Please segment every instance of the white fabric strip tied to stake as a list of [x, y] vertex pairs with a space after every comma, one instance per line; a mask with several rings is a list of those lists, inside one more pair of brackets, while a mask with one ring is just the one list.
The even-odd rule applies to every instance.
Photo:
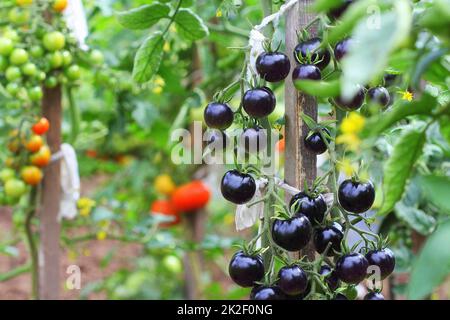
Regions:
[[80, 197], [80, 180], [76, 153], [73, 147], [69, 144], [63, 143], [60, 148], [60, 151], [52, 155], [51, 162], [60, 161], [61, 169], [61, 186], [62, 192], [60, 202], [60, 210], [58, 215], [59, 219], [65, 218], [68, 219], [73, 219], [77, 214], [77, 202]]
[[81, 0], [69, 0], [66, 8], [63, 13], [67, 26], [70, 30], [72, 34], [77, 40], [80, 48], [85, 51], [89, 49], [85, 41], [88, 36], [89, 32], [88, 25], [84, 8], [83, 4]]

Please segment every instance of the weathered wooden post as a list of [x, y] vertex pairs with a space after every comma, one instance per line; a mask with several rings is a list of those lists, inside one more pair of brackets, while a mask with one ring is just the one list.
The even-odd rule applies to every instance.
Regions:
[[[51, 162], [45, 169], [42, 185], [41, 200], [39, 209], [40, 227], [39, 273], [39, 298], [49, 300], [59, 298], [60, 284], [60, 224], [58, 220], [58, 215], [60, 207], [60, 196], [61, 192], [60, 175], [60, 161], [56, 160]], [[49, 120], [50, 124], [50, 128], [47, 134], [47, 141], [53, 155], [60, 150], [61, 140], [62, 98], [61, 86], [52, 89], [46, 88], [44, 91], [44, 97], [42, 103], [43, 116]]]
[[[309, 130], [301, 118], [301, 113], [304, 113], [317, 120], [317, 103], [315, 98], [303, 94], [297, 91], [294, 86], [290, 76], [285, 80], [285, 113], [286, 117], [285, 130], [285, 179], [288, 184], [302, 190], [305, 179], [310, 186], [316, 177], [317, 172], [316, 163], [316, 155], [306, 150], [303, 141]], [[292, 54], [296, 45], [298, 44], [297, 31], [299, 31], [316, 17], [307, 11], [313, 0], [301, 0], [287, 12], [286, 21], [286, 29], [285, 36], [286, 50], [291, 62], [291, 72], [295, 68], [296, 62]], [[302, 254], [307, 256], [310, 259], [314, 259], [315, 250], [311, 247], [307, 247]], [[290, 196], [287, 200], [289, 202]]]

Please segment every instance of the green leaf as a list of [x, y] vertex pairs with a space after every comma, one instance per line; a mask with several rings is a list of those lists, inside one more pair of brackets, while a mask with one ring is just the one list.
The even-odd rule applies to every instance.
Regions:
[[419, 255], [413, 264], [407, 291], [407, 295], [408, 299], [421, 299], [429, 294], [439, 285], [444, 281], [450, 272], [450, 252], [448, 245], [450, 242], [450, 220], [441, 223], [435, 232], [429, 237]]
[[158, 113], [154, 106], [148, 103], [140, 102], [142, 101], [137, 101], [135, 104], [136, 106], [132, 113], [133, 118], [141, 128], [146, 129], [150, 129], [154, 122], [158, 117]]
[[389, 54], [407, 40], [412, 23], [412, 16], [410, 7], [407, 0], [399, 0], [395, 2], [395, 10], [384, 13], [379, 17], [379, 21], [370, 16], [366, 19], [361, 20], [354, 31], [352, 36], [353, 42], [348, 54], [342, 61], [342, 86], [341, 90], [343, 98], [350, 98], [355, 95], [358, 89], [356, 85], [364, 85], [368, 83], [375, 77], [384, 71], [387, 66], [389, 59]]
[[175, 18], [175, 22], [179, 28], [180, 34], [184, 37], [189, 40], [197, 40], [201, 39], [205, 37], [209, 34], [209, 30], [201, 18], [191, 10], [186, 8], [181, 8], [178, 12]]
[[[429, 67], [433, 62], [439, 59], [447, 53], [449, 49], [447, 48], [442, 48], [440, 49], [434, 50], [429, 52], [421, 57], [415, 66], [412, 76], [411, 82], [411, 86], [415, 89], [418, 89], [420, 85], [420, 81], [422, 76]], [[445, 77], [441, 79], [445, 79]]]
[[449, 143], [450, 145], [450, 116], [443, 116], [439, 119], [440, 131], [441, 133], [444, 138], [446, 139], [447, 143]]
[[384, 178], [383, 185], [384, 199], [383, 204], [379, 211], [378, 215], [383, 215], [389, 213], [393, 208], [397, 201], [401, 199], [408, 179], [411, 173], [413, 167], [422, 152], [423, 146], [426, 139], [425, 131], [417, 131], [411, 130], [405, 132], [399, 139], [394, 148], [393, 152], [384, 167]]
[[450, 178], [446, 176], [429, 175], [427, 176], [421, 176], [420, 180], [423, 194], [433, 203], [445, 212], [445, 213], [450, 214], [450, 201], [449, 197], [450, 185]]
[[144, 29], [149, 28], [158, 22], [161, 18], [169, 18], [170, 8], [167, 4], [155, 3], [154, 4], [144, 5], [140, 7], [123, 12], [117, 13], [117, 18], [120, 24], [122, 24], [125, 28], [130, 29]]
[[404, 222], [409, 225], [409, 227], [413, 229], [423, 235], [427, 235], [434, 231], [436, 225], [436, 221], [434, 217], [426, 214], [425, 212], [419, 209], [414, 207], [407, 206], [402, 202], [400, 202], [395, 205], [395, 212], [397, 217]]
[[312, 6], [312, 9], [316, 12], [326, 12], [330, 10], [338, 7], [342, 5], [342, 0], [316, 0]]
[[424, 93], [420, 100], [415, 100], [411, 102], [401, 100], [394, 105], [390, 110], [379, 115], [369, 119], [365, 125], [363, 130], [360, 135], [360, 136], [364, 138], [372, 136], [377, 136], [379, 135], [394, 124], [408, 116], [415, 115], [429, 115], [431, 114], [436, 103], [436, 98]]
[[304, 80], [297, 80], [293, 82], [296, 89], [310, 95], [323, 98], [334, 97], [339, 96], [340, 92], [340, 84], [339, 80], [326, 81]]
[[163, 36], [161, 32], [157, 31], [144, 40], [137, 52], [135, 57], [133, 71], [133, 77], [136, 82], [143, 83], [149, 81], [158, 70], [163, 56], [163, 42], [164, 44]]

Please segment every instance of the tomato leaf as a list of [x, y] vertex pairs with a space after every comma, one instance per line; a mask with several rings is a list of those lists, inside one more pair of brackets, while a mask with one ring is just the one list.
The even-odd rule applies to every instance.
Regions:
[[162, 60], [163, 52], [163, 46], [164, 40], [161, 32], [157, 31], [144, 40], [137, 52], [135, 57], [133, 71], [133, 77], [136, 82], [143, 83], [149, 81], [158, 70]]
[[168, 5], [160, 3], [153, 3], [155, 4], [144, 5], [140, 7], [132, 9], [128, 11], [122, 12], [117, 13], [117, 18], [120, 24], [122, 24], [125, 28], [130, 29], [145, 29], [150, 27], [157, 23], [160, 19], [169, 17], [170, 9]]
[[201, 39], [205, 37], [209, 34], [209, 30], [201, 18], [191, 10], [186, 8], [180, 9], [175, 18], [175, 22], [179, 28], [180, 34], [184, 37], [189, 40], [197, 40]]
[[437, 229], [427, 240], [417, 259], [414, 261], [407, 290], [407, 298], [415, 300], [420, 299], [431, 293], [433, 289], [443, 282], [450, 272], [450, 251], [447, 246], [450, 242], [450, 220], [448, 220], [439, 225]]
[[427, 176], [422, 176], [420, 179], [420, 186], [421, 184], [423, 194], [433, 203], [445, 212], [445, 213], [450, 214], [450, 203], [449, 198], [450, 182], [450, 178], [445, 176], [429, 175]]
[[313, 96], [325, 98], [338, 96], [340, 92], [340, 87], [339, 80], [333, 80], [328, 82], [326, 81], [304, 80], [297, 80], [293, 82], [297, 90], [301, 91], [309, 95], [313, 95]]
[[[412, 73], [411, 85], [414, 89], [418, 89], [420, 85], [420, 81], [422, 76], [427, 70], [433, 62], [439, 59], [447, 53], [449, 49], [447, 48], [442, 48], [429, 52], [421, 57], [415, 66], [413, 74]], [[445, 79], [445, 75], [444, 78], [437, 77], [439, 78], [437, 79]]]
[[397, 218], [403, 221], [420, 234], [425, 235], [432, 233], [436, 225], [436, 221], [434, 217], [426, 214], [425, 212], [417, 208], [410, 206], [405, 205], [403, 202], [400, 202], [395, 205], [395, 211]]
[[392, 154], [386, 163], [384, 169], [384, 179], [383, 184], [384, 200], [383, 204], [378, 213], [380, 215], [388, 214], [393, 208], [396, 202], [400, 200], [404, 192], [407, 181], [411, 173], [413, 167], [422, 152], [423, 147], [425, 142], [426, 136], [424, 131], [417, 131], [411, 130], [405, 132], [399, 139], [395, 146]]
[[424, 94], [421, 99], [410, 102], [402, 100], [396, 103], [390, 110], [368, 120], [360, 136], [364, 138], [372, 136], [377, 136], [397, 122], [411, 115], [427, 115], [431, 114], [436, 103], [436, 99], [430, 95]]

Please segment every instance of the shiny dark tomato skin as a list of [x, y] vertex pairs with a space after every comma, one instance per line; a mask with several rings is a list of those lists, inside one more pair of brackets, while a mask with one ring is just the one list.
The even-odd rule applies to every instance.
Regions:
[[266, 87], [256, 88], [246, 91], [243, 97], [242, 103], [243, 107], [247, 114], [253, 117], [258, 118], [265, 117], [272, 113], [275, 108], [276, 104], [276, 98], [274, 94], [270, 88]]
[[380, 250], [372, 250], [368, 252], [365, 256], [369, 263], [369, 265], [377, 265], [380, 269], [380, 273], [381, 279], [385, 279], [388, 276], [394, 271], [395, 265], [395, 255], [389, 248], [385, 248]]
[[381, 106], [382, 107], [386, 107], [389, 105], [390, 101], [390, 95], [387, 89], [384, 87], [378, 86], [380, 87], [375, 87], [368, 90], [368, 99], [372, 102]]
[[384, 296], [380, 293], [376, 292], [369, 292], [364, 296], [364, 300], [385, 300]]
[[310, 222], [306, 216], [301, 214], [296, 214], [295, 216], [287, 220], [275, 219], [272, 225], [272, 237], [275, 243], [282, 248], [288, 251], [298, 251], [305, 247], [311, 239], [312, 231], [312, 227]]
[[282, 300], [286, 299], [286, 297], [278, 286], [256, 286], [251, 290], [250, 297], [251, 300]]
[[308, 280], [306, 272], [298, 265], [293, 265], [291, 266], [285, 266], [280, 269], [278, 273], [278, 280], [277, 284], [280, 289], [287, 295], [292, 296], [296, 296], [301, 294], [305, 292], [307, 288], [308, 284]]
[[226, 172], [222, 179], [221, 184], [221, 192], [225, 199], [236, 204], [242, 204], [247, 202], [254, 196], [256, 189], [256, 184], [254, 179], [251, 175], [234, 170], [229, 170], [231, 171]]
[[[305, 137], [304, 140], [305, 147], [310, 151], [317, 155], [324, 153], [327, 149], [327, 145], [322, 138], [321, 134], [318, 132], [314, 132], [314, 133]], [[322, 130], [329, 135], [331, 135], [330, 134], [329, 130], [325, 129]], [[330, 139], [327, 139], [327, 142], [330, 143]]]
[[342, 3], [342, 5], [336, 8], [335, 8], [328, 12], [328, 17], [329, 15], [330, 19], [335, 20], [339, 19], [342, 16], [349, 6], [350, 5], [355, 1], [353, 0], [343, 0]]
[[332, 225], [333, 226], [329, 226], [322, 228], [318, 228], [314, 231], [314, 235], [313, 240], [317, 253], [323, 253], [327, 247], [329, 242], [331, 243], [328, 251], [327, 252], [327, 256], [332, 256], [341, 251], [340, 245], [343, 238], [343, 232], [338, 228]]
[[242, 251], [237, 251], [233, 256], [230, 262], [229, 267], [229, 273], [232, 280], [237, 284], [243, 287], [252, 287], [256, 281], [260, 281], [264, 276], [264, 267], [262, 257], [259, 255], [247, 255]]
[[313, 226], [317, 224], [322, 222], [325, 216], [327, 209], [327, 205], [324, 198], [320, 193], [316, 198], [308, 196], [305, 192], [300, 192], [292, 197], [289, 204], [292, 209], [294, 213], [299, 213], [305, 215], [309, 220]]
[[294, 69], [292, 73], [292, 77], [293, 81], [298, 80], [321, 80], [321, 73], [320, 69], [316, 66], [312, 64], [301, 64]]
[[223, 130], [227, 129], [232, 123], [234, 118], [234, 114], [232, 110], [228, 104], [224, 103], [213, 102], [208, 104], [204, 111], [204, 118], [205, 122], [208, 127]]
[[363, 103], [365, 98], [365, 94], [364, 89], [360, 86], [359, 85], [357, 93], [349, 100], [345, 100], [341, 97], [340, 96], [334, 99], [335, 104], [339, 107], [345, 111], [354, 111], [358, 109], [362, 106]]
[[288, 57], [284, 53], [278, 52], [263, 52], [257, 57], [256, 64], [256, 68], [259, 75], [265, 80], [269, 82], [278, 82], [286, 78], [290, 71], [290, 62]]
[[358, 253], [350, 253], [342, 256], [337, 260], [335, 270], [336, 274], [340, 280], [348, 284], [357, 284], [364, 280], [366, 276], [367, 269], [369, 264], [366, 258], [362, 255]]
[[322, 70], [329, 64], [331, 58], [330, 53], [327, 49], [320, 48], [321, 43], [323, 39], [316, 37], [300, 42], [294, 49], [294, 56], [298, 63], [304, 63], [309, 53], [311, 57], [311, 63], [314, 63], [314, 61], [319, 61], [315, 65]]
[[388, 73], [384, 75], [384, 85], [387, 87], [389, 87], [393, 85], [396, 81], [398, 75], [394, 74], [390, 74]]
[[255, 127], [253, 128], [248, 128], [244, 130], [240, 137], [240, 147], [243, 147], [247, 153], [256, 153], [262, 151], [266, 148], [267, 142], [267, 136], [266, 132], [263, 128], [259, 127]]
[[335, 272], [327, 265], [322, 265], [320, 269], [319, 270], [319, 274], [325, 276], [325, 281], [328, 287], [331, 291], [335, 291], [339, 286], [340, 285], [340, 281]]
[[347, 179], [342, 182], [339, 187], [338, 192], [338, 196], [339, 202], [344, 209], [349, 212], [356, 213], [362, 213], [370, 209], [375, 199], [375, 190], [373, 185], [371, 181], [364, 182], [360, 182]]
[[336, 43], [334, 50], [335, 59], [339, 61], [348, 53], [350, 45], [352, 44], [352, 39], [350, 38], [346, 38]]

